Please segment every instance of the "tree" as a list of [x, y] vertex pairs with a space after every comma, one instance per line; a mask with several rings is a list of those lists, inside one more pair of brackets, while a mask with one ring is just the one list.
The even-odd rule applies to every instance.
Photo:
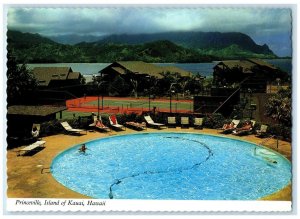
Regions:
[[19, 65], [17, 63], [16, 59], [12, 55], [8, 53], [7, 58], [7, 101], [8, 105], [19, 104], [21, 104], [32, 101], [32, 99], [28, 97], [33, 93], [37, 86], [37, 81], [31, 71], [27, 68], [25, 64]]
[[292, 94], [291, 91], [291, 87], [287, 88], [289, 89], [280, 89], [277, 94], [273, 95], [272, 97], [268, 99], [266, 106], [266, 115], [274, 119], [280, 124], [286, 127], [291, 127], [292, 122], [291, 117], [291, 98]]
[[130, 81], [133, 88], [132, 92], [134, 93], [135, 98], [138, 98], [138, 89], [137, 91], [138, 87], [138, 80], [135, 78], [131, 78]]
[[109, 85], [109, 93], [116, 96], [126, 96], [128, 95], [130, 91], [130, 87], [128, 83], [120, 76], [117, 76]]

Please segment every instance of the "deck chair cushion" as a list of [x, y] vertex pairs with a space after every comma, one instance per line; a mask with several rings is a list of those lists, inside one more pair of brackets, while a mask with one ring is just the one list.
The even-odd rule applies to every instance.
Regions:
[[113, 125], [116, 125], [117, 124], [117, 120], [115, 115], [111, 115], [110, 118]]
[[96, 123], [96, 127], [105, 128], [106, 128], [106, 127], [102, 122], [98, 120]]

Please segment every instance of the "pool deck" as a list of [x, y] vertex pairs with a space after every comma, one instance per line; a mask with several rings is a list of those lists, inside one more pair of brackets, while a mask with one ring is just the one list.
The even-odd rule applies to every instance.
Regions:
[[[119, 131], [121, 132], [112, 131], [107, 133], [97, 132], [89, 132], [85, 135], [79, 136], [61, 134], [52, 136], [44, 137], [43, 140], [46, 141], [45, 148], [35, 153], [30, 154], [26, 156], [17, 156], [17, 151], [24, 147], [15, 148], [7, 151], [7, 197], [12, 198], [90, 198], [69, 189], [57, 182], [47, 168], [50, 167], [53, 158], [61, 152], [75, 145], [99, 138], [123, 134], [142, 133], [145, 131], [137, 131], [127, 128], [126, 131]], [[160, 130], [148, 128], [146, 132], [160, 132], [164, 131], [177, 132], [188, 132], [218, 135], [252, 142], [257, 144], [261, 143], [264, 139], [258, 138], [253, 135], [238, 137], [240, 136], [218, 134], [218, 130], [210, 129], [196, 130], [192, 128], [181, 129], [179, 126], [175, 128], [169, 128]], [[276, 139], [271, 139], [263, 145], [279, 152], [291, 161], [291, 143], [279, 140], [279, 150], [276, 149]], [[292, 197], [292, 188], [291, 184], [283, 189], [262, 199], [263, 200], [274, 200], [291, 201]]]

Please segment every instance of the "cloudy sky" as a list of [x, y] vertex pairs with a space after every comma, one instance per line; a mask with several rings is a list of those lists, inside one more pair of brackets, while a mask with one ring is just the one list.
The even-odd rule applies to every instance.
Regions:
[[18, 30], [24, 32], [38, 33], [45, 36], [67, 34], [96, 35], [100, 36], [112, 34], [153, 33], [172, 31], [197, 31], [242, 32], [248, 34], [257, 44], [261, 45], [265, 43], [279, 56], [291, 55], [291, 37], [292, 19], [291, 10], [287, 8], [232, 8], [192, 7], [188, 8], [178, 7], [130, 7], [69, 8], [23, 8], [17, 7], [8, 9], [8, 15], [7, 20], [9, 29]]

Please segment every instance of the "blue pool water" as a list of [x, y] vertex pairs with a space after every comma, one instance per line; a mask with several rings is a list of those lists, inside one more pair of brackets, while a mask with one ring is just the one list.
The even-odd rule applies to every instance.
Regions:
[[221, 137], [207, 135], [187, 133], [148, 133], [127, 135], [104, 138], [85, 143], [88, 149], [85, 154], [78, 152], [79, 144], [59, 154], [52, 162], [52, 174], [60, 183], [77, 192], [95, 198], [131, 199], [190, 200], [255, 200], [279, 190], [286, 186], [291, 180], [291, 166], [289, 161], [279, 154], [267, 151], [254, 155], [255, 145], [247, 142]]

